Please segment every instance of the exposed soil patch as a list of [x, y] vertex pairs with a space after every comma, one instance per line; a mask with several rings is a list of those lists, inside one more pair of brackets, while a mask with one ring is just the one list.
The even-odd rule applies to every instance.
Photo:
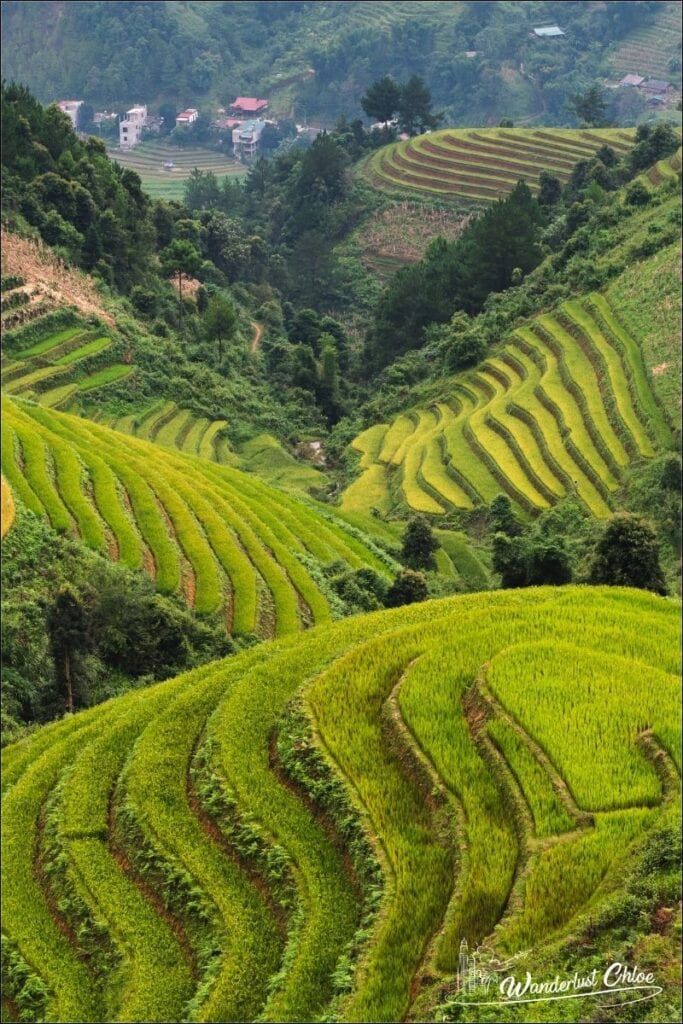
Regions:
[[49, 297], [54, 305], [68, 304], [75, 306], [81, 313], [97, 315], [111, 327], [116, 326], [113, 318], [105, 310], [91, 278], [77, 270], [69, 268], [40, 241], [23, 238], [2, 229], [0, 233], [0, 244], [2, 252], [2, 276], [21, 276], [33, 293]]

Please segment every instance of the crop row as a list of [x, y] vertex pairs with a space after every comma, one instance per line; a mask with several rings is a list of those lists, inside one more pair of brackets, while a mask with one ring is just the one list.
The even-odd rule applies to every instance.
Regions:
[[609, 145], [621, 156], [633, 145], [631, 135], [617, 130], [542, 130], [522, 129], [458, 130], [450, 129], [391, 144], [378, 151], [369, 163], [376, 181], [431, 192], [459, 196], [466, 200], [486, 202], [507, 194], [522, 177], [536, 190], [541, 171], [546, 170], [554, 174], [562, 181], [566, 181], [577, 161], [592, 157], [602, 145]]
[[309, 555], [323, 564], [342, 559], [352, 568], [368, 565], [384, 573], [387, 569], [373, 546], [353, 536], [341, 521], [323, 521], [316, 512], [247, 475], [130, 437], [89, 422], [35, 406], [7, 401], [4, 422], [8, 442], [3, 447], [3, 467], [9, 483], [32, 510], [45, 515], [55, 529], [80, 536], [92, 549], [115, 552], [126, 565], [136, 569], [151, 561], [157, 589], [166, 593], [180, 592], [202, 614], [229, 613], [234, 632], [251, 633], [257, 629], [260, 588], [266, 589], [274, 603], [277, 634], [330, 618], [327, 601], [300, 559]]
[[[404, 1020], [427, 978], [439, 988], [453, 980], [462, 937], [513, 953], [560, 936], [618, 873], [633, 841], [658, 820], [671, 794], [638, 738], [644, 734], [680, 770], [678, 609], [668, 601], [640, 593], [593, 587], [480, 594], [344, 620], [304, 636], [291, 636], [49, 725], [3, 751], [3, 927], [13, 948], [46, 991], [48, 1020], [312, 1020], [330, 1014], [348, 1021]], [[45, 809], [49, 806], [60, 862], [79, 894], [80, 919], [71, 923], [58, 875], [34, 869], [45, 847]], [[384, 880], [368, 915], [357, 842], [364, 834]], [[335, 780], [347, 800], [343, 823], [324, 815]], [[89, 934], [115, 950], [115, 970], [88, 953]], [[288, 735], [292, 699], [302, 708], [309, 739]], [[299, 759], [309, 744], [318, 759], [313, 775]]]
[[[390, 496], [392, 475], [400, 473], [401, 500], [414, 510], [438, 516], [451, 508], [469, 508], [478, 503], [487, 503], [502, 489], [525, 512], [532, 515], [570, 493], [576, 494], [596, 517], [610, 515], [611, 495], [619, 486], [625, 469], [634, 459], [649, 458], [671, 442], [671, 428], [655, 398], [637, 346], [603, 296], [594, 293], [584, 301], [567, 301], [554, 315], [544, 314], [518, 331], [478, 368], [453, 380], [452, 408], [441, 401], [430, 409], [418, 409], [398, 417], [391, 425], [377, 425], [355, 439], [354, 447], [363, 452], [362, 476], [351, 485], [354, 503], [360, 508], [365, 482], [380, 480], [383, 491]], [[366, 510], [378, 501], [374, 491], [368, 490]]]

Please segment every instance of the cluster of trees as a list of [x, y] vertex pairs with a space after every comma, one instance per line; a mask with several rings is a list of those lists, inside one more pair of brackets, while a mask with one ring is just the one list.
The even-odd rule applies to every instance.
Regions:
[[[654, 0], [589, 4], [576, 0], [513, 4], [478, 1], [463, 4], [456, 16], [447, 4], [440, 16], [418, 4], [401, 19], [357, 20], [353, 9], [294, 3], [246, 3], [234, 0], [194, 6], [191, 13], [137, 0], [114, 4], [101, 0], [58, 8], [9, 0], [3, 4], [3, 63], [7, 76], [21, 78], [45, 103], [60, 95], [86, 96], [96, 104], [131, 103], [142, 98], [161, 98], [176, 109], [190, 97], [196, 107], [204, 96], [226, 101], [229, 92], [260, 92], [271, 79], [274, 64], [290, 59], [293, 74], [302, 66], [314, 66], [316, 74], [296, 85], [296, 103], [312, 115], [329, 119], [358, 112], [358, 97], [372, 85], [376, 68], [391, 70], [400, 80], [422, 77], [451, 122], [498, 122], [502, 117], [541, 113], [548, 123], [567, 121], [569, 98], [602, 75], [605, 50], [624, 35], [652, 21], [660, 5]], [[532, 36], [533, 25], [561, 23], [565, 37], [545, 40]], [[525, 69], [510, 80], [510, 66]], [[622, 89], [623, 98], [633, 102], [634, 94]]]
[[[424, 258], [416, 264], [401, 269], [392, 278], [377, 307], [368, 345], [368, 358], [371, 366], [381, 368], [409, 349], [420, 347], [426, 339], [425, 328], [432, 323], [446, 324], [458, 310], [472, 315], [480, 312], [489, 293], [502, 291], [516, 283], [540, 262], [543, 255], [539, 244], [543, 214], [526, 183], [520, 182], [507, 198], [496, 201], [480, 216], [470, 223], [459, 239], [453, 242], [438, 237], [431, 243]], [[454, 366], [459, 362], [458, 356], [454, 355]]]
[[156, 594], [152, 582], [99, 556], [73, 541], [55, 533], [31, 513], [21, 509], [11, 531], [3, 541], [2, 578], [2, 723], [3, 743], [13, 739], [27, 723], [42, 722], [100, 701], [134, 687], [169, 677], [198, 664], [233, 652], [233, 644], [220, 623], [202, 622], [178, 601]]
[[[565, 532], [567, 523], [561, 510], [552, 510], [531, 526], [523, 527], [515, 515], [508, 495], [500, 494], [491, 503], [488, 510], [488, 525], [492, 540], [492, 564], [504, 589], [540, 585], [561, 585], [575, 581], [599, 585], [634, 587], [664, 595], [668, 592], [665, 577], [660, 562], [660, 546], [655, 528], [645, 517], [627, 512], [616, 513], [602, 529], [585, 520], [574, 533]], [[577, 553], [583, 543], [583, 558]]]
[[3, 83], [0, 95], [0, 110], [2, 138], [3, 212], [18, 214], [38, 230], [46, 242], [64, 253], [68, 261], [97, 274], [124, 292], [137, 280], [149, 274], [149, 258], [154, 250], [154, 234], [150, 200], [142, 191], [139, 176], [109, 161], [102, 142], [92, 137], [82, 143], [74, 132], [69, 118], [54, 105], [45, 108], [22, 86]]
[[390, 76], [385, 76], [372, 84], [360, 100], [363, 109], [367, 116], [383, 124], [396, 119], [400, 131], [412, 135], [421, 134], [428, 130], [435, 129], [443, 119], [443, 113], [433, 114], [431, 93], [421, 76], [413, 75], [404, 85], [397, 84]]

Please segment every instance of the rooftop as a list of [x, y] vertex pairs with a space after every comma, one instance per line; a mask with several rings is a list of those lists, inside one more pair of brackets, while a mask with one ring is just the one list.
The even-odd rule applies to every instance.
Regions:
[[642, 82], [642, 87], [645, 89], [655, 91], [655, 92], [666, 91], [672, 88], [671, 84], [666, 81], [654, 79], [649, 79]]
[[628, 74], [623, 78], [622, 78], [619, 84], [622, 86], [639, 86], [644, 80], [643, 76], [632, 74]]
[[540, 37], [553, 37], [565, 35], [564, 31], [560, 29], [557, 25], [553, 25], [549, 26], [545, 26], [534, 28], [534, 34]]
[[240, 109], [244, 111], [256, 113], [268, 106], [268, 101], [264, 99], [260, 99], [252, 97], [243, 97], [239, 96], [231, 105], [231, 109]]

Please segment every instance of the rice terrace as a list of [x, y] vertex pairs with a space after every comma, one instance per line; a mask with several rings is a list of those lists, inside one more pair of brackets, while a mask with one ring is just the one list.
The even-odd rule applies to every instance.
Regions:
[[[477, 942], [488, 936], [507, 955], [565, 934], [622, 879], [628, 847], [671, 821], [678, 793], [678, 608], [660, 599], [625, 591], [568, 589], [463, 597], [321, 627], [303, 639], [286, 639], [58, 722], [4, 751], [4, 876], [8, 960], [24, 987], [11, 992], [46, 1020], [311, 1020], [329, 1012], [349, 1021], [405, 1019], [437, 981], [455, 971], [462, 937]], [[572, 728], [557, 724], [571, 692]], [[354, 972], [348, 956], [361, 956], [362, 970]], [[625, 685], [614, 693], [614, 671]]]
[[201, 147], [181, 148], [157, 142], [146, 142], [129, 150], [117, 148], [109, 150], [110, 157], [121, 165], [134, 171], [139, 175], [145, 190], [152, 196], [169, 200], [182, 200], [186, 181], [194, 169], [214, 173], [221, 183], [224, 177], [240, 177], [246, 173], [246, 167], [212, 150]]

